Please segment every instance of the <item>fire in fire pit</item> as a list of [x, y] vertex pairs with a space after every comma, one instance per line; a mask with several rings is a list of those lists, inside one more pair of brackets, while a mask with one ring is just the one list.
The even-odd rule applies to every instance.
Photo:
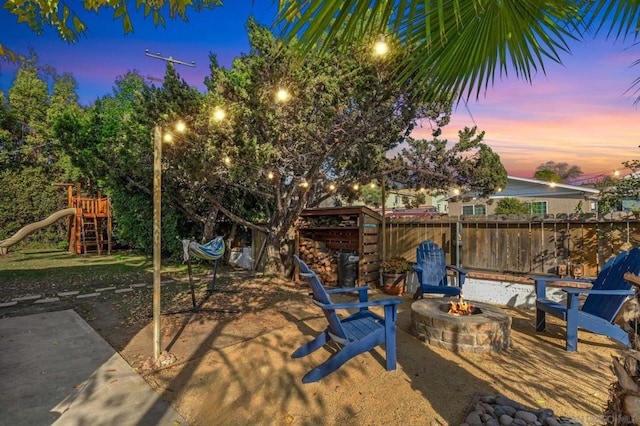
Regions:
[[448, 313], [452, 315], [459, 316], [465, 316], [477, 314], [482, 313], [481, 309], [478, 308], [466, 302], [460, 297], [458, 302], [454, 301], [450, 302]]

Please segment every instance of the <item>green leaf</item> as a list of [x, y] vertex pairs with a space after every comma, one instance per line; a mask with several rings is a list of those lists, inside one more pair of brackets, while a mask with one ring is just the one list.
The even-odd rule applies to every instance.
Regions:
[[127, 10], [126, 5], [122, 5], [116, 9], [113, 16], [114, 18], [115, 19], [116, 19], [126, 14]]
[[130, 16], [127, 14], [125, 14], [123, 20], [123, 26], [125, 33], [129, 33], [133, 31], [133, 27], [132, 25]]
[[75, 15], [74, 14], [73, 20], [73, 24], [75, 32], [79, 34], [80, 33], [84, 33], [82, 32], [86, 31], [86, 25]]

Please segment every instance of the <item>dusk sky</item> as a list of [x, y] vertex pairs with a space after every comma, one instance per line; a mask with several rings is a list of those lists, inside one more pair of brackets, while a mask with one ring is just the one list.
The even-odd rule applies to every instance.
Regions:
[[[640, 47], [632, 47], [632, 42], [607, 41], [602, 38], [572, 44], [572, 54], [563, 56], [564, 65], [546, 62], [546, 75], [539, 71], [531, 85], [511, 77], [497, 81], [480, 99], [459, 104], [443, 136], [452, 141], [457, 140], [457, 130], [475, 125], [486, 132], [485, 141], [499, 155], [509, 174], [522, 177], [531, 177], [539, 164], [549, 161], [562, 162], [580, 166], [585, 174], [583, 180], [600, 177], [621, 168], [622, 161], [638, 158], [640, 141], [640, 110], [634, 104], [634, 94], [626, 92], [640, 75], [640, 67], [631, 64], [640, 57]], [[166, 29], [154, 27], [150, 19], [134, 18], [135, 33], [124, 36], [120, 21], [113, 21], [107, 12], [99, 16], [87, 15], [88, 35], [70, 46], [57, 38], [55, 31], [48, 27], [40, 38], [26, 26], [16, 24], [16, 18], [0, 8], [0, 25], [3, 29], [2, 42], [10, 49], [23, 53], [33, 47], [41, 63], [54, 66], [59, 73], [70, 72], [78, 82], [80, 100], [83, 105], [89, 105], [98, 98], [112, 93], [115, 78], [135, 69], [142, 75], [163, 78], [166, 62], [145, 56], [145, 50], [187, 62], [195, 61], [196, 67], [177, 66], [177, 70], [188, 83], [204, 92], [203, 78], [208, 74], [209, 52], [216, 54], [221, 65], [229, 67], [234, 57], [249, 50], [245, 24], [251, 14], [262, 24], [271, 25], [277, 6], [271, 1], [253, 2], [249, 0], [235, 0], [216, 10], [190, 14], [190, 23], [167, 19]], [[13, 78], [15, 65], [0, 61], [0, 90], [7, 91]], [[429, 129], [415, 131], [413, 136], [429, 138]]]

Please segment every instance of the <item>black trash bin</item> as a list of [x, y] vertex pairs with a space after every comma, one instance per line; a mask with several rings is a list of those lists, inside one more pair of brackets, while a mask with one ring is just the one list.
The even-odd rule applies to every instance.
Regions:
[[346, 251], [338, 253], [338, 287], [354, 287], [357, 285], [358, 275], [358, 266], [359, 258], [356, 252]]

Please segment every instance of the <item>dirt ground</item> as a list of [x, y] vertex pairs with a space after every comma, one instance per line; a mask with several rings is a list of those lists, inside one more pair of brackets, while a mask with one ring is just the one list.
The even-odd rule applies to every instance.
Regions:
[[[388, 373], [384, 367], [384, 351], [381, 347], [353, 359], [337, 371], [317, 383], [303, 385], [302, 375], [331, 355], [332, 348], [323, 348], [302, 359], [291, 359], [290, 355], [296, 348], [312, 338], [327, 326], [321, 311], [309, 301], [305, 284], [253, 276], [248, 272], [232, 269], [223, 271], [216, 290], [202, 307], [237, 310], [237, 313], [212, 312], [180, 313], [161, 316], [161, 345], [176, 360], [170, 364], [150, 369], [145, 368], [153, 353], [153, 328], [149, 312], [151, 293], [123, 293], [59, 305], [57, 309], [75, 308], [123, 357], [136, 370], [193, 425], [227, 425], [250, 424], [281, 425], [379, 425], [388, 424], [451, 425], [463, 422], [474, 396], [501, 394], [532, 407], [551, 408], [558, 415], [568, 416], [586, 425], [602, 424], [602, 413], [608, 399], [608, 387], [615, 380], [611, 368], [611, 356], [619, 353], [621, 347], [607, 338], [580, 331], [578, 353], [567, 353], [564, 349], [564, 329], [560, 322], [550, 318], [547, 333], [535, 333], [534, 311], [506, 308], [512, 317], [512, 348], [501, 353], [483, 354], [458, 354], [430, 346], [414, 337], [411, 331], [411, 296], [406, 294], [399, 311], [397, 346], [398, 369]], [[171, 301], [170, 309], [190, 308], [191, 302], [187, 292]], [[141, 303], [148, 314], [135, 320], [126, 315]], [[374, 298], [389, 297], [374, 289]], [[11, 315], [32, 313], [14, 310]], [[177, 286], [188, 287], [183, 283], [171, 283]]]

